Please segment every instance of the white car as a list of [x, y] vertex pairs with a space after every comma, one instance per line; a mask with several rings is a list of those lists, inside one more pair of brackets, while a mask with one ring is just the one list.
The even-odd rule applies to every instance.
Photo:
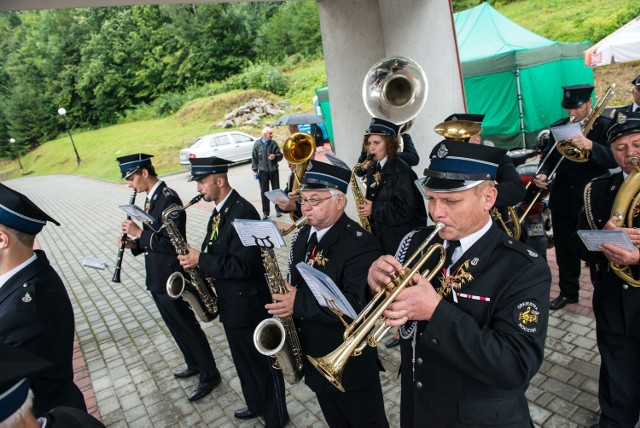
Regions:
[[189, 148], [180, 150], [180, 164], [184, 166], [190, 165], [189, 159], [215, 156], [221, 158], [237, 163], [251, 160], [254, 142], [259, 138], [240, 132], [231, 131], [212, 134], [199, 137], [193, 142]]

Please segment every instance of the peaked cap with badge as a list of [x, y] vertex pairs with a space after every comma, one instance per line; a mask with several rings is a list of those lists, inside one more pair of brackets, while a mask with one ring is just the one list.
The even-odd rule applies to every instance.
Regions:
[[316, 161], [309, 161], [307, 167], [300, 190], [305, 190], [320, 189], [324, 190], [329, 189], [336, 189], [346, 194], [351, 177], [351, 171], [347, 169], [327, 163]]
[[607, 144], [610, 144], [617, 139], [624, 136], [635, 133], [640, 133], [640, 113], [630, 112], [616, 111], [610, 124], [605, 133], [607, 140]]
[[151, 165], [151, 158], [154, 156], [152, 155], [141, 153], [133, 154], [120, 157], [116, 159], [119, 163], [120, 168], [123, 179], [127, 179], [133, 174], [137, 172], [141, 167]]
[[589, 84], [579, 84], [581, 85], [566, 86], [562, 87], [563, 91], [563, 98], [561, 104], [564, 109], [574, 109], [579, 107], [591, 98], [592, 93], [594, 89], [594, 86]]
[[206, 177], [207, 175], [226, 173], [229, 165], [234, 163], [231, 161], [213, 156], [214, 157], [200, 158], [191, 158], [189, 159], [191, 166], [191, 175], [188, 181], [196, 181]]
[[369, 126], [365, 132], [365, 135], [381, 135], [394, 136], [398, 135], [399, 130], [399, 126], [391, 122], [378, 118], [372, 118]]
[[19, 348], [5, 344], [0, 342], [0, 373], [0, 422], [2, 422], [12, 415], [26, 402], [30, 386], [29, 377], [34, 375], [46, 368], [50, 368], [53, 364], [30, 353]]
[[491, 147], [450, 140], [443, 140], [435, 146], [430, 155], [431, 161], [429, 167], [424, 170], [425, 177], [420, 184], [424, 189], [435, 192], [449, 192], [465, 190], [476, 186], [483, 181], [496, 179], [498, 165], [503, 153]]
[[48, 221], [49, 221], [59, 226], [60, 224], [37, 206], [28, 198], [24, 195], [0, 183], [0, 223], [11, 228], [28, 234], [35, 235], [41, 231]]

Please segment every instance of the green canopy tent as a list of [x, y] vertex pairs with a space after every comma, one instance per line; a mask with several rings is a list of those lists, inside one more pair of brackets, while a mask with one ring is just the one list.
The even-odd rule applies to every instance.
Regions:
[[561, 86], [577, 84], [593, 84], [593, 70], [584, 65], [583, 53], [589, 42], [579, 43], [563, 43], [551, 41], [524, 28], [505, 17], [486, 2], [471, 9], [454, 14], [459, 54], [462, 68], [468, 112], [485, 114], [482, 136], [500, 148], [533, 147], [540, 131], [567, 114], [559, 105], [562, 98]]

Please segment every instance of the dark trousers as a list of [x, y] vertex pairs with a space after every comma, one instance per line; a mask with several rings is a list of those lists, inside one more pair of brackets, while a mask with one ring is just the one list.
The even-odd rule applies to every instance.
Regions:
[[286, 406], [284, 380], [281, 372], [273, 367], [273, 362], [271, 358], [258, 352], [253, 342], [253, 334], [255, 326], [243, 328], [230, 328], [224, 326], [232, 358], [240, 381], [241, 387], [246, 404], [250, 411], [264, 416], [266, 428], [273, 428], [283, 426], [289, 418]]
[[617, 427], [631, 428], [636, 425], [640, 411], [640, 368], [639, 364], [640, 358], [640, 339], [626, 335], [604, 332], [597, 330], [597, 342], [601, 357], [601, 362], [598, 393], [601, 412], [599, 424], [600, 428]]
[[318, 401], [328, 426], [334, 428], [385, 428], [389, 427], [384, 408], [384, 404], [381, 386], [379, 378], [375, 383], [366, 388], [353, 391], [347, 391], [343, 393], [339, 391], [316, 393]]
[[[268, 215], [270, 212], [270, 201], [264, 194], [264, 192], [280, 188], [279, 181], [279, 171], [268, 172], [260, 170], [258, 174], [262, 203], [262, 213]], [[271, 189], [269, 188], [269, 184], [271, 184]]]
[[183, 355], [188, 368], [196, 368], [200, 370], [200, 383], [210, 382], [220, 375], [218, 370], [207, 338], [205, 334], [202, 330], [193, 312], [185, 301], [181, 299], [172, 299], [165, 293], [160, 293], [152, 292], [151, 294], [166, 325]]
[[579, 280], [581, 269], [581, 261], [578, 256], [574, 253], [570, 245], [570, 239], [575, 230], [577, 220], [567, 216], [558, 215], [552, 212], [552, 222], [556, 254], [556, 258], [559, 270], [559, 281], [560, 295], [569, 299], [577, 299], [579, 295]]

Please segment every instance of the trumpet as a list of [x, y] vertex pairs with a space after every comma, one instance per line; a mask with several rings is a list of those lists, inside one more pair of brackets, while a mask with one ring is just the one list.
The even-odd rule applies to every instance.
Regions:
[[[391, 274], [391, 282], [385, 285], [374, 297], [351, 324], [346, 327], [344, 334], [344, 342], [332, 352], [322, 357], [316, 358], [307, 356], [312, 365], [333, 385], [341, 391], [345, 391], [341, 383], [342, 375], [348, 360], [352, 356], [360, 356], [366, 346], [376, 347], [391, 327], [386, 325], [387, 318], [383, 316], [384, 311], [396, 300], [399, 293], [412, 285], [414, 275], [419, 272], [435, 252], [440, 251], [440, 257], [433, 270], [421, 273], [430, 282], [445, 264], [446, 252], [442, 244], [437, 243], [430, 246], [424, 254], [423, 251], [445, 225], [439, 221], [432, 232], [422, 243], [400, 270]], [[413, 267], [409, 268], [418, 256], [420, 257]], [[335, 310], [334, 311], [342, 320], [342, 314]], [[410, 268], [409, 273], [405, 271]]]

